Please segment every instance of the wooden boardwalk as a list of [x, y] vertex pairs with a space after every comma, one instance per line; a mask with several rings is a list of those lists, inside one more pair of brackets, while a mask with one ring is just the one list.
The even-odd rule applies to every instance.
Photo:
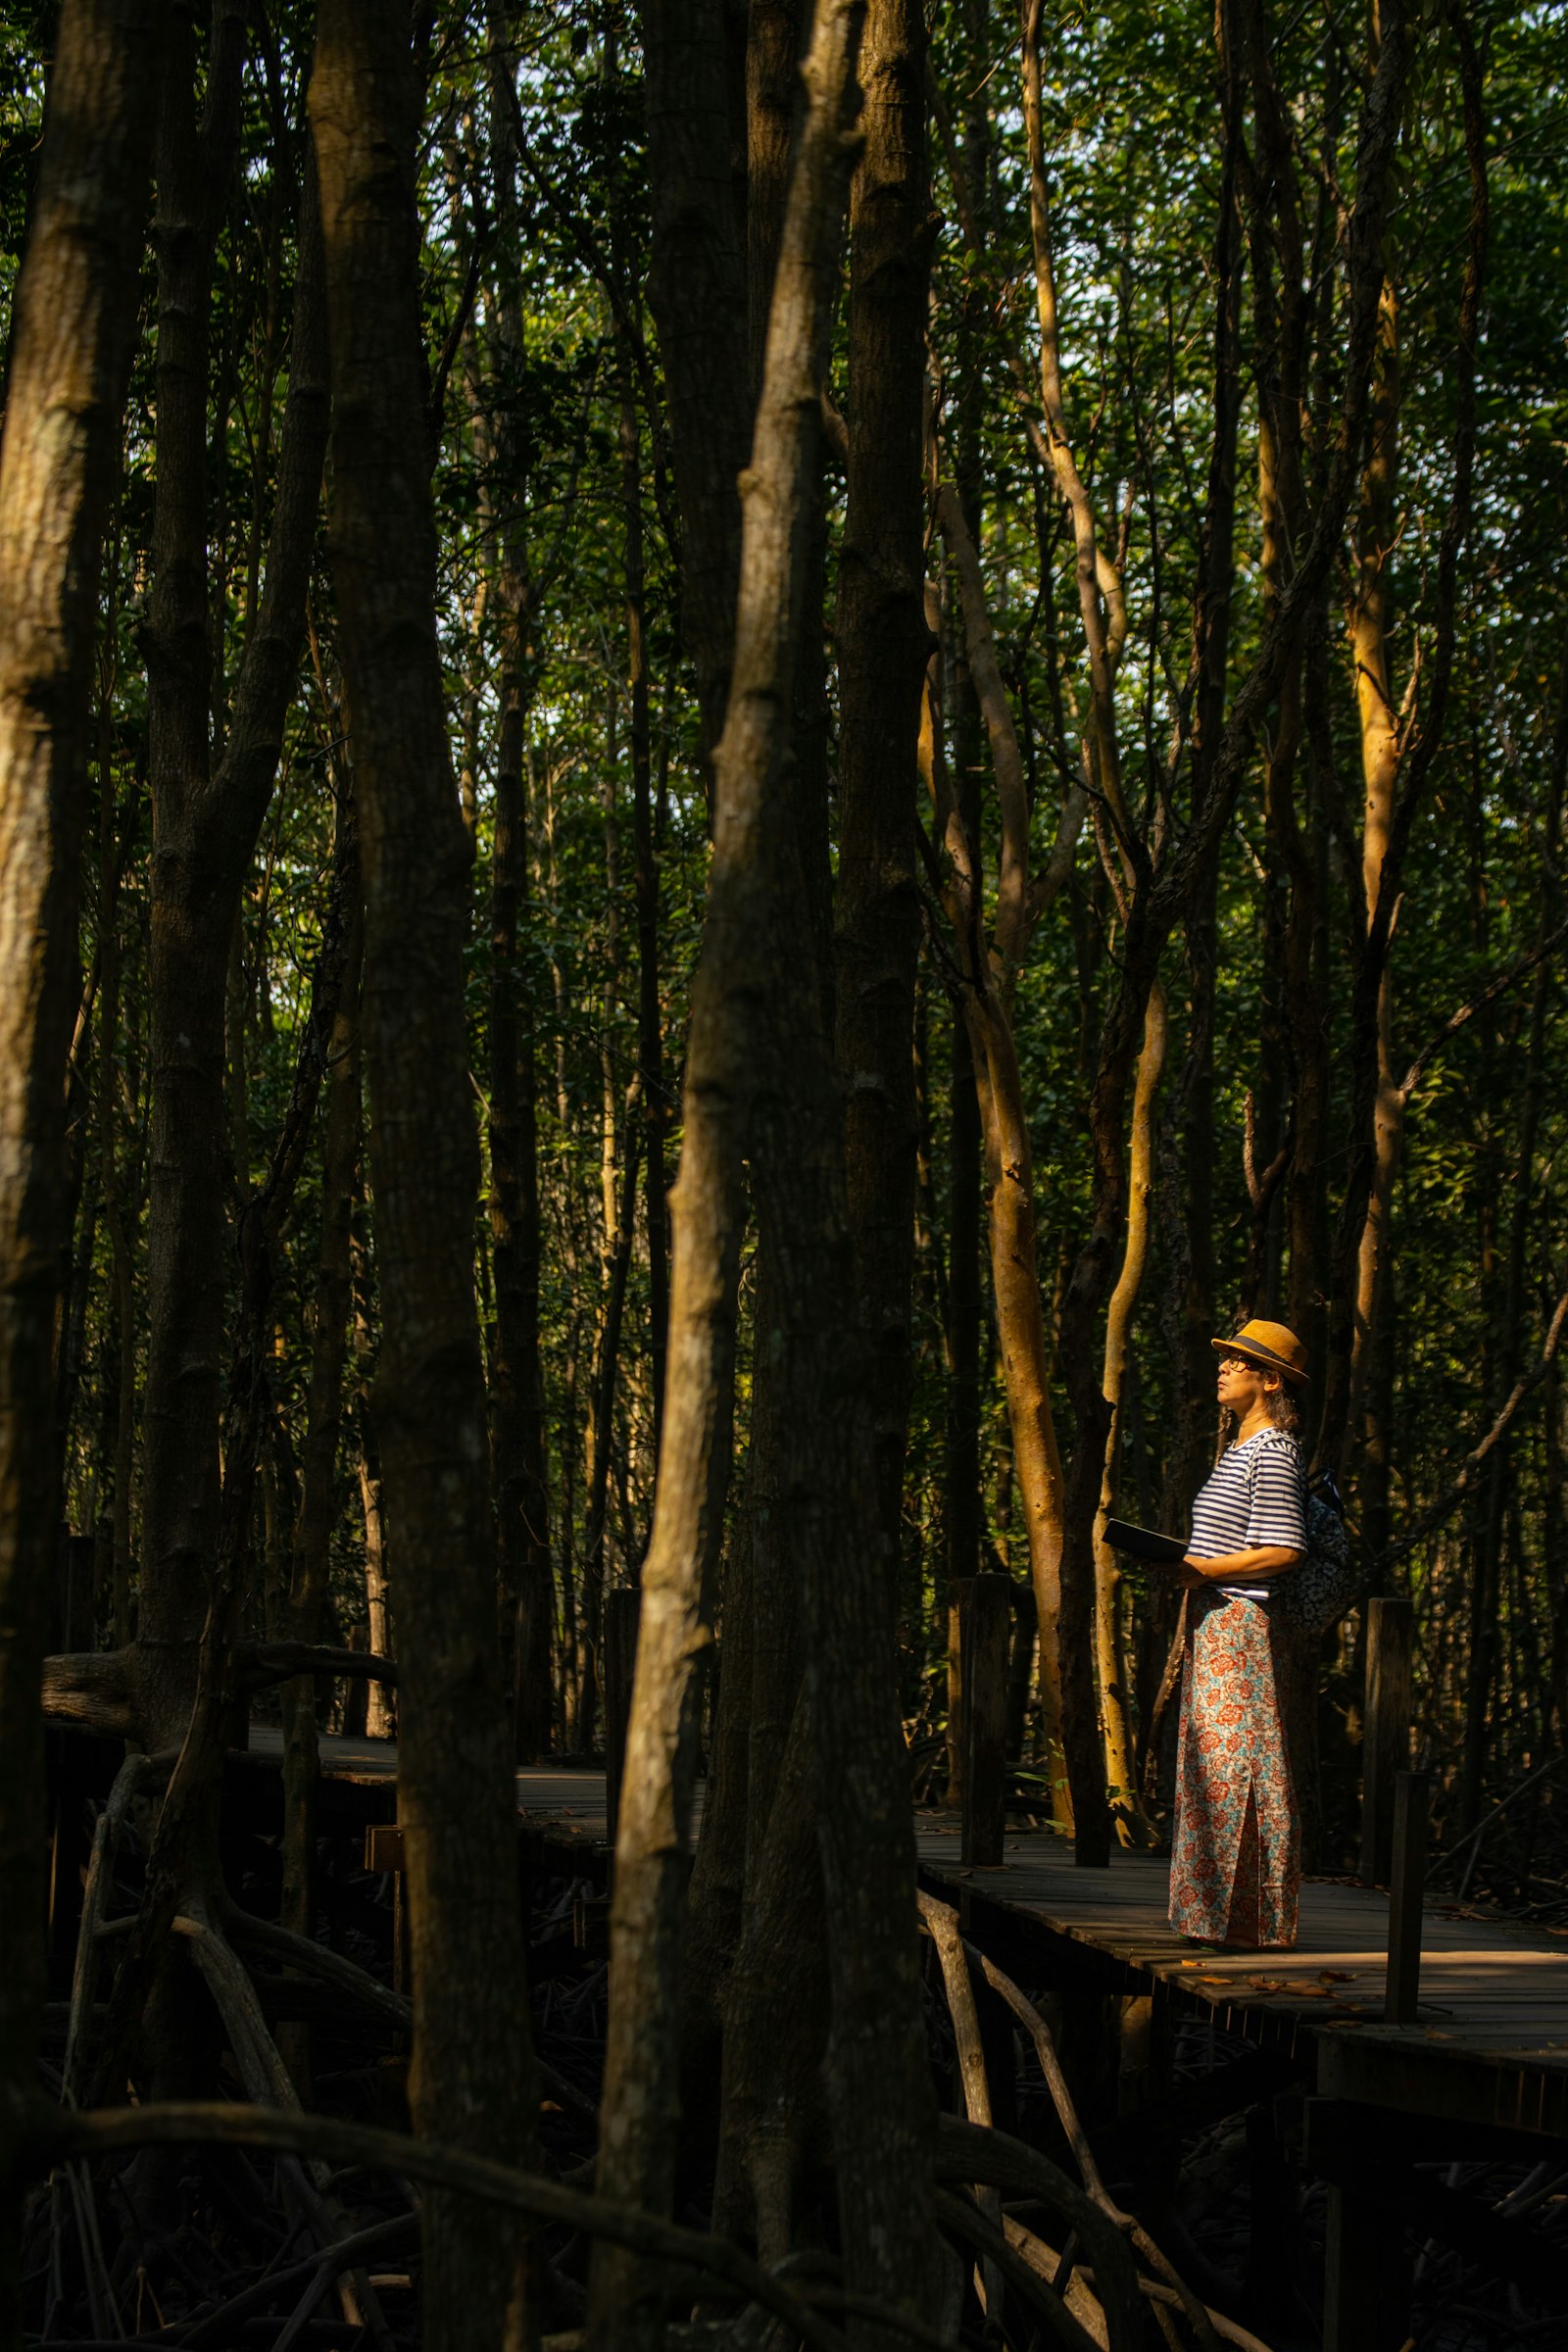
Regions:
[[1049, 1947], [1053, 1943], [1096, 1955], [1107, 1983], [1131, 1994], [1162, 1988], [1186, 2010], [1210, 2013], [1220, 2027], [1307, 2062], [1319, 2093], [1481, 2123], [1568, 2136], [1568, 1939], [1523, 1930], [1435, 1897], [1423, 1920], [1418, 2021], [1402, 2028], [1382, 2023], [1390, 1908], [1386, 1893], [1359, 1886], [1309, 1880], [1301, 1890], [1298, 1944], [1287, 1953], [1198, 1950], [1167, 1924], [1168, 1864], [1159, 1858], [1117, 1850], [1105, 1871], [1078, 1870], [1066, 1842], [1043, 1832], [1009, 1837], [999, 1868], [966, 1870], [960, 1865], [957, 1822], [950, 1816], [916, 1817], [921, 1875], [932, 1891], [957, 1903], [977, 1943], [987, 1946], [987, 1926], [1001, 1924]]
[[[1106, 1991], [1162, 1995], [1190, 2013], [1208, 2013], [1223, 2030], [1278, 2049], [1313, 2077], [1319, 2094], [1461, 2121], [1568, 2137], [1568, 1938], [1522, 1930], [1437, 1898], [1424, 1920], [1418, 2022], [1397, 2028], [1381, 2022], [1388, 1935], [1388, 1897], [1374, 1889], [1313, 1880], [1302, 1890], [1299, 1944], [1287, 1954], [1195, 1950], [1166, 1924], [1167, 1865], [1152, 1856], [1117, 1852], [1106, 1871], [1078, 1870], [1065, 1843], [1045, 1831], [1010, 1834], [999, 1868], [963, 1868], [956, 1816], [920, 1812], [915, 1819], [920, 1872], [930, 1890], [957, 1905], [973, 1939], [1011, 1967], [1038, 1953], [1042, 1984], [1056, 1961], [1092, 1969]], [[519, 1817], [531, 1838], [602, 1867], [606, 1822], [603, 1773], [564, 1766], [517, 1772]], [[323, 1739], [321, 1763], [329, 1779], [373, 1784], [395, 1783], [396, 1751], [391, 1742]], [[277, 1753], [281, 1736], [257, 1725], [251, 1750]]]

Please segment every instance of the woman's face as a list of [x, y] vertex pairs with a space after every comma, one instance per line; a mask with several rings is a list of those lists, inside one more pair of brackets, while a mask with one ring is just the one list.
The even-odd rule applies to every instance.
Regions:
[[1266, 1374], [1259, 1366], [1239, 1355], [1222, 1355], [1219, 1360], [1217, 1375], [1217, 1395], [1220, 1405], [1244, 1419], [1253, 1406], [1278, 1380], [1278, 1375]]

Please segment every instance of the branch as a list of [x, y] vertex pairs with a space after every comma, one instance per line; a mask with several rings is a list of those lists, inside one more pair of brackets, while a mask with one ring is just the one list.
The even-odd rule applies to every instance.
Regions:
[[139, 1719], [135, 1701], [132, 1664], [127, 1650], [56, 1654], [43, 1659], [40, 1694], [42, 1711], [49, 1721], [75, 1724], [112, 1738], [135, 1738]]
[[1004, 991], [1009, 991], [1027, 944], [1028, 905], [1029, 814], [1027, 787], [1015, 723], [1001, 672], [975, 547], [955, 486], [944, 482], [937, 496], [938, 521], [957, 577], [970, 671], [990, 742], [1002, 825], [1002, 846], [995, 934], [1003, 967]]
[[[1012, 1980], [973, 1946], [960, 1947], [970, 1966], [976, 1966], [1029, 2033], [1062, 2130], [1078, 2165], [1089, 2199], [1123, 2232], [1184, 2309], [1205, 2352], [1218, 2352], [1214, 2338], [1219, 2317], [1202, 2304], [1135, 2217], [1118, 2206], [1106, 2187], [1079, 2117], [1050, 2029], [1043, 2016]], [[922, 1891], [917, 1897], [922, 1919], [938, 1943], [946, 1981], [949, 1964], [943, 1937], [956, 1941], [958, 1931], [957, 1913]], [[1145, 2294], [1150, 2292], [1149, 2282], [1141, 2282]]]
[[[1004, 2229], [981, 2209], [975, 2198], [939, 2187], [933, 2200], [937, 2219], [949, 2232], [982, 2254], [988, 2264], [994, 2264], [1011, 2289], [1041, 2317], [1051, 2334], [1070, 2352], [1100, 2352], [1095, 2338], [1059, 2298], [1054, 2283], [1044, 2278], [1007, 2240]], [[1120, 2352], [1124, 2342], [1137, 2342], [1109, 2331], [1111, 2352]]]
[[1073, 868], [1077, 845], [1090, 805], [1090, 796], [1084, 785], [1075, 782], [1064, 795], [1059, 813], [1056, 834], [1045, 867], [1032, 885], [1029, 896], [1029, 923], [1031, 931], [1069, 879]]
[[1473, 1490], [1476, 1474], [1502, 1440], [1523, 1402], [1542, 1382], [1557, 1353], [1568, 1315], [1568, 1289], [1557, 1302], [1540, 1358], [1534, 1367], [1518, 1381], [1485, 1438], [1467, 1454], [1458, 1477], [1419, 1518], [1413, 1528], [1378, 1555], [1374, 1566], [1380, 1570], [1408, 1552], [1448, 1517]]
[[307, 1674], [377, 1681], [392, 1688], [398, 1684], [398, 1669], [395, 1661], [368, 1652], [281, 1641], [238, 1644], [234, 1656], [235, 1679], [243, 1690], [253, 1692]]
[[1401, 1099], [1406, 1104], [1432, 1059], [1451, 1037], [1544, 960], [1568, 931], [1568, 918], [1564, 919], [1542, 941], [1466, 1004], [1455, 1010], [1411, 1062], [1399, 1091]]
[[384, 1985], [347, 1957], [273, 1923], [257, 1917], [230, 1902], [224, 1905], [223, 1926], [235, 1944], [272, 1956], [295, 1970], [312, 1976], [368, 2006], [395, 2028], [406, 2031], [412, 2023], [412, 2005], [406, 1997]]
[[[815, 2352], [849, 2352], [847, 2338], [821, 2319], [808, 2302], [726, 2241], [566, 2187], [558, 2182], [434, 2142], [326, 2117], [236, 2104], [160, 2101], [131, 2108], [46, 2112], [34, 2129], [31, 2157], [39, 2170], [65, 2158], [98, 2159], [150, 2146], [244, 2146], [326, 2162], [335, 2167], [383, 2171], [620, 2245], [650, 2260], [696, 2267], [769, 2310]], [[889, 2307], [878, 2312], [879, 2326], [898, 2333], [903, 2323]]]

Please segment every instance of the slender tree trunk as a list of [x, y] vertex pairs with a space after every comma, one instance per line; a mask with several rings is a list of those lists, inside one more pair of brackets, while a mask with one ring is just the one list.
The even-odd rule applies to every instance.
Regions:
[[146, 0], [65, 0], [59, 20], [28, 244], [18, 284], [0, 475], [0, 2345], [21, 2345], [19, 2133], [36, 2090], [36, 2049], [44, 1993], [44, 1752], [38, 1694], [59, 1512], [60, 1451], [51, 1374], [63, 1249], [64, 1078], [76, 994], [77, 871], [87, 808], [86, 738], [100, 545], [117, 465], [133, 328], [163, 8]]
[[1105, 1541], [1104, 1526], [1116, 1496], [1133, 1323], [1148, 1257], [1151, 1234], [1156, 1102], [1166, 1056], [1167, 1019], [1164, 992], [1156, 980], [1150, 994], [1132, 1109], [1128, 1216], [1123, 1261], [1107, 1311], [1102, 1387], [1113, 1417], [1106, 1444], [1100, 1511], [1095, 1530], [1095, 1633], [1106, 1780], [1121, 1844], [1152, 1844], [1154, 1836], [1144, 1812], [1137, 1782], [1122, 1578], [1116, 1555]]
[[875, 1353], [876, 1472], [884, 1567], [894, 1590], [901, 1543], [905, 1455], [912, 1373], [911, 1299], [917, 1132], [912, 1046], [919, 909], [914, 871], [921, 687], [928, 654], [924, 603], [922, 457], [930, 220], [925, 160], [925, 31], [921, 0], [870, 0], [860, 52], [862, 146], [851, 187], [848, 502], [839, 571], [839, 668], [838, 858], [834, 919], [836, 1052], [846, 1102], [847, 1185], [861, 1318]]
[[[758, 1867], [803, 1670], [800, 1581], [782, 1547], [777, 1507], [778, 1358], [773, 1345], [776, 1234], [760, 1219], [756, 1250], [752, 1396], [748, 1426], [746, 1490], [721, 1599], [725, 1667], [720, 1677], [715, 1740], [724, 1770], [708, 1793], [691, 1892], [683, 2066], [688, 2090], [704, 2082], [703, 2103], [710, 2108], [719, 2067], [719, 2018], [725, 2012], [724, 2042], [748, 2032], [745, 2021], [727, 2010], [725, 1983]], [[746, 16], [746, 203], [747, 383], [753, 409], [760, 391], [775, 272], [787, 200], [802, 37], [798, 0], [757, 0]], [[816, 920], [797, 951], [811, 956], [824, 994], [832, 992], [827, 908], [831, 902], [825, 741], [816, 717], [822, 691], [822, 656], [809, 642], [822, 634], [823, 554], [819, 497], [803, 543], [802, 623], [793, 679], [793, 816]], [[719, 2207], [729, 2216], [748, 2190], [726, 2177], [734, 2142], [723, 2117]], [[797, 1998], [796, 1985], [780, 1986], [781, 2002]], [[760, 2067], [773, 2050], [757, 2053]]]
[[703, 766], [707, 773], [727, 705], [742, 520], [736, 486], [748, 450], [746, 276], [732, 176], [732, 112], [725, 0], [643, 0], [643, 43], [652, 232], [649, 290], [668, 398], [672, 468], [681, 516], [681, 595], [683, 633], [697, 674]]
[[155, 1746], [180, 1740], [195, 1693], [196, 1652], [218, 1543], [219, 1366], [224, 1320], [224, 986], [243, 881], [272, 790], [285, 716], [296, 679], [327, 426], [319, 234], [312, 173], [302, 191], [290, 378], [264, 591], [242, 663], [220, 762], [210, 768], [208, 727], [211, 694], [204, 479], [212, 254], [230, 174], [243, 50], [243, 9], [220, 0], [201, 128], [192, 120], [194, 63], [186, 40], [172, 48], [160, 132], [159, 469], [148, 626], [149, 748], [155, 818], [150, 966], [153, 1119], [148, 1262], [148, 1354], [144, 1424], [141, 1692], [145, 1735]]
[[648, 666], [646, 643], [640, 426], [629, 354], [623, 364], [620, 417], [624, 561], [638, 956], [638, 1039], [644, 1130], [646, 1236], [649, 1265], [649, 1327], [652, 1451], [657, 1462], [661, 1436], [668, 1322], [668, 1221], [665, 1155], [666, 1125], [660, 981], [660, 888], [651, 801], [651, 754]]
[[[1385, 861], [1391, 847], [1403, 744], [1389, 650], [1392, 599], [1390, 572], [1396, 539], [1400, 378], [1396, 301], [1393, 283], [1386, 280], [1380, 312], [1379, 361], [1358, 529], [1356, 590], [1348, 615], [1359, 727], [1365, 814], [1362, 842], [1362, 887], [1368, 929], [1378, 904]], [[1404, 1100], [1394, 1065], [1394, 989], [1391, 963], [1385, 952], [1377, 998], [1371, 1180], [1357, 1261], [1350, 1396], [1351, 1429], [1360, 1463], [1359, 1494], [1364, 1537], [1375, 1557], [1389, 1542], [1389, 1435], [1394, 1362], [1389, 1323], [1393, 1310], [1391, 1216], [1402, 1146]]]
[[[1476, 1540], [1457, 1827], [1461, 1837], [1473, 1829], [1480, 1818], [1493, 1724], [1493, 1687], [1501, 1648], [1498, 1613], [1502, 1584], [1503, 1534], [1516, 1478], [1511, 1442], [1504, 1440], [1489, 1462], [1483, 1516]], [[1523, 1353], [1532, 1241], [1538, 1230], [1536, 1157], [1544, 1103], [1550, 967], [1544, 956], [1533, 981], [1522, 1081], [1501, 1307], [1496, 1323], [1491, 1388], [1494, 1406], [1500, 1408], [1518, 1379]], [[1568, 780], [1568, 653], [1564, 651], [1542, 859], [1538, 942], [1544, 943], [1555, 926], [1560, 902], [1557, 881], [1563, 799]], [[1551, 1428], [1546, 1444], [1554, 1446], [1557, 1433]], [[1555, 1409], [1555, 1397], [1547, 1397], [1547, 1414]]]
[[[752, 1389], [745, 1507], [748, 1683], [729, 1693], [743, 1713], [747, 1744], [741, 1912], [733, 1974], [722, 1984], [723, 2040], [715, 2216], [730, 2230], [782, 2249], [790, 2246], [806, 2151], [823, 2144], [826, 2125], [817, 2062], [827, 2041], [829, 2001], [820, 1857], [817, 1850], [806, 1672], [806, 1596], [790, 1512], [795, 1349], [789, 1251], [799, 1205], [768, 1181], [758, 1152], [752, 1168], [757, 1226]], [[819, 469], [814, 466], [804, 496], [799, 630], [794, 665], [785, 826], [772, 886], [780, 896], [775, 956], [787, 957], [805, 1018], [831, 1036], [835, 1004], [826, 693], [826, 528]], [[796, 0], [762, 0], [748, 21], [748, 243], [752, 381], [760, 398], [772, 299], [786, 217], [801, 60], [810, 25]]]
[[948, 1625], [949, 1675], [948, 1801], [961, 1802], [962, 1752], [957, 1733], [956, 1681], [959, 1670], [956, 1586], [979, 1572], [982, 1535], [979, 1369], [981, 1323], [980, 1154], [981, 1125], [973, 1058], [966, 1022], [959, 1016], [952, 1021], [948, 1125], [948, 1268], [945, 1342], [948, 1374], [944, 1427], [943, 1483], [944, 1572]]
[[492, 136], [495, 157], [498, 270], [494, 504], [501, 517], [498, 593], [502, 639], [492, 862], [489, 1065], [490, 1225], [495, 1280], [495, 1338], [490, 1394], [504, 1671], [510, 1691], [518, 1760], [536, 1761], [550, 1745], [553, 1602], [539, 1296], [541, 1258], [534, 1019], [519, 974], [519, 927], [529, 897], [526, 728], [531, 686], [532, 594], [524, 517], [523, 436], [517, 406], [525, 358], [512, 61], [500, 0], [490, 0]]
[[994, 940], [982, 939], [979, 868], [936, 751], [935, 721], [927, 723], [927, 755], [938, 831], [953, 867], [948, 908], [964, 975], [962, 1000], [984, 1141], [992, 1281], [1016, 1476], [1023, 1504], [1039, 1628], [1043, 1754], [1052, 1773], [1054, 1808], [1064, 1819], [1068, 1795], [1054, 1765], [1062, 1732], [1059, 1571], [1063, 1479], [1051, 1402], [1050, 1358], [1038, 1275], [1032, 1147], [1012, 1024], [1013, 990], [1031, 930], [1068, 873], [1086, 801], [1080, 792], [1067, 796], [1051, 859], [1041, 875], [1030, 874], [1028, 806], [1021, 755], [986, 610], [977, 555], [955, 490], [943, 488], [937, 512], [958, 582], [969, 666], [990, 742], [1004, 835]]
[[[362, 942], [361, 882], [355, 810], [351, 800], [339, 806], [335, 891], [349, 934], [341, 992], [331, 1033], [313, 1344], [298, 1502], [288, 1578], [285, 1638], [317, 1644], [329, 1592], [331, 1534], [340, 1502], [338, 1476], [345, 1366], [352, 1310], [352, 1219], [362, 1124], [359, 1054]], [[282, 1697], [284, 1733], [281, 1924], [309, 1938], [315, 1932], [315, 1794], [318, 1767], [315, 1678], [305, 1677], [284, 1686]], [[310, 2042], [307, 2030], [298, 2027], [284, 2047], [304, 2100], [308, 2097]]]
[[220, 1510], [219, 1422], [225, 1299], [225, 1095], [227, 976], [241, 886], [255, 832], [229, 846], [227, 810], [215, 810], [210, 788], [210, 615], [206, 470], [212, 263], [232, 169], [244, 37], [241, 9], [225, 0], [215, 11], [205, 116], [196, 120], [196, 48], [191, 14], [173, 10], [157, 141], [158, 220], [157, 478], [147, 627], [149, 762], [154, 818], [149, 981], [153, 1118], [147, 1274], [148, 1350], [143, 1421], [143, 1546], [140, 1626], [142, 1702], [151, 1745], [179, 1744], [192, 1703]]
[[[371, 0], [322, 0], [309, 104], [320, 179], [334, 398], [332, 540], [366, 875], [364, 1033], [383, 1333], [374, 1402], [388, 1511], [402, 1565], [399, 1785], [414, 1939], [414, 2060], [409, 2092], [417, 2131], [516, 2164], [537, 2162], [537, 2091], [526, 2007], [512, 1749], [496, 1653], [484, 1385], [473, 1294], [472, 1232], [478, 1178], [462, 992], [471, 856], [451, 772], [434, 611], [436, 543], [428, 483], [415, 173], [416, 100], [406, 30]], [[532, 2334], [523, 2239], [464, 2200], [431, 2197], [424, 2210], [425, 2335], [430, 2346], [514, 2346]]]

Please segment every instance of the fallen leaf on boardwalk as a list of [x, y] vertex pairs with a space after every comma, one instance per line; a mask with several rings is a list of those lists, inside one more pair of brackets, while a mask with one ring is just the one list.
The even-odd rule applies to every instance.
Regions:
[[1201, 1984], [1225, 1986], [1230, 1984], [1234, 1981], [1224, 1975], [1206, 1974], [1195, 1980]]
[[540, 2113], [548, 2113], [560, 2114], [564, 2111], [559, 2103], [547, 2098], [540, 2101]]
[[1328, 1999], [1332, 1998], [1329, 1986], [1314, 1984], [1295, 1985], [1292, 1989], [1296, 1998], [1305, 1999]]
[[1252, 1976], [1246, 1981], [1257, 1990], [1266, 1994], [1286, 1992], [1292, 1988], [1288, 1981], [1257, 1976]]
[[1434, 2039], [1448, 2040], [1453, 2038], [1452, 2034], [1443, 2030], [1428, 2027], [1425, 2031], [1425, 2037]]
[[1317, 1982], [1325, 1985], [1352, 1981], [1355, 1972], [1336, 1969], [1325, 1969], [1318, 1972]]

